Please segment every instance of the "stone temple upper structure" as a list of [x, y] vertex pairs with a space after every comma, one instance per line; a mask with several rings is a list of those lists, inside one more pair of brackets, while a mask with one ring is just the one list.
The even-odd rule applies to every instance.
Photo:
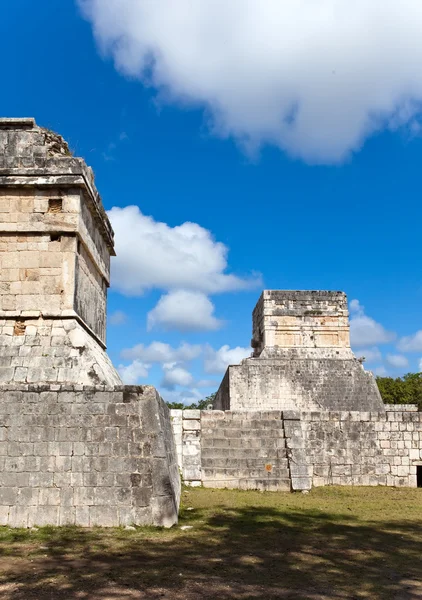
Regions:
[[63, 137], [36, 125], [32, 118], [0, 119], [0, 382], [102, 384], [117, 385], [121, 382], [105, 351], [106, 303], [110, 272], [110, 256], [114, 255], [113, 231], [94, 183], [93, 172], [82, 159], [73, 157]]
[[350, 348], [349, 317], [346, 294], [342, 292], [321, 291], [264, 290], [253, 312], [253, 335], [252, 339], [253, 355], [238, 365], [229, 366], [216, 397], [215, 408], [223, 410], [252, 409], [259, 410], [288, 409], [311, 410], [352, 410], [383, 411], [384, 407], [373, 374], [364, 370]]

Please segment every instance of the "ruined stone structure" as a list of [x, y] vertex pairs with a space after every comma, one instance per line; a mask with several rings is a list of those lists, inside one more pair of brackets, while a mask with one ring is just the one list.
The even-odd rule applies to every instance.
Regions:
[[253, 312], [253, 356], [242, 361], [240, 365], [229, 366], [217, 394], [214, 411], [171, 411], [179, 464], [185, 481], [191, 485], [264, 490], [307, 490], [320, 485], [381, 485], [414, 487], [422, 484], [422, 413], [414, 406], [384, 406], [372, 373], [366, 371], [350, 350], [348, 312], [346, 295], [340, 292], [267, 291], [263, 292]]
[[0, 339], [0, 381], [119, 385], [121, 381], [105, 352], [106, 295], [109, 284], [110, 256], [114, 254], [113, 232], [95, 186], [92, 172], [81, 159], [72, 157], [66, 143], [61, 137], [36, 126], [33, 119], [4, 120], [0, 121]]
[[354, 356], [350, 348], [346, 294], [339, 292], [264, 291], [253, 313], [253, 357], [229, 367], [218, 392], [214, 411], [171, 411], [152, 386], [124, 386], [106, 353], [105, 338], [107, 289], [109, 285], [110, 258], [114, 253], [113, 232], [95, 186], [93, 174], [82, 159], [74, 158], [62, 137], [37, 126], [32, 119], [0, 119], [0, 525], [25, 526], [52, 524], [104, 525], [151, 524], [169, 526], [176, 522], [180, 496], [179, 467], [187, 484], [214, 487], [271, 490], [309, 490], [314, 484], [422, 486], [422, 414], [407, 406], [383, 406], [374, 378]]
[[280, 291], [264, 290], [253, 312], [253, 357], [246, 359], [239, 365], [229, 366], [216, 397], [215, 408], [224, 410], [253, 409], [271, 410], [275, 409], [284, 410], [294, 409], [311, 410], [383, 410], [383, 404], [373, 375], [365, 370], [361, 364], [354, 356], [350, 347], [347, 299], [345, 293], [322, 291]]
[[36, 125], [33, 119], [0, 119], [0, 524], [27, 526], [38, 524], [120, 525], [129, 524], [154, 524], [168, 526], [176, 522], [180, 493], [180, 479], [168, 409], [153, 387], [124, 387], [105, 350], [106, 302], [111, 257], [114, 253], [113, 232], [94, 183], [93, 173], [83, 160], [72, 156], [66, 143], [61, 137]]

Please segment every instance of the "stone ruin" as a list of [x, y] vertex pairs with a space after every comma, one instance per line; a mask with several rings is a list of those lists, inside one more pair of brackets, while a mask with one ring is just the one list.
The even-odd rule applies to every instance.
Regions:
[[350, 347], [347, 297], [343, 292], [264, 290], [253, 312], [253, 335], [252, 340], [253, 356], [228, 369], [216, 397], [215, 408], [225, 410], [251, 409], [280, 410], [294, 409], [311, 410], [384, 410], [383, 403], [372, 373], [366, 371], [354, 355]]
[[92, 172], [82, 159], [73, 157], [62, 137], [36, 125], [33, 119], [0, 119], [0, 525], [28, 527], [35, 525], [173, 525], [177, 520], [181, 485], [179, 468], [187, 485], [268, 490], [307, 490], [320, 485], [376, 485], [411, 486], [422, 485], [422, 414], [413, 406], [384, 406], [373, 377], [354, 356], [350, 348], [347, 300], [343, 292], [264, 291], [253, 313], [253, 355], [238, 365], [229, 366], [216, 397], [215, 410], [170, 410], [152, 386], [124, 386], [106, 353], [106, 306], [110, 272], [110, 257], [114, 255], [113, 232], [96, 188]]
[[107, 291], [110, 279], [110, 256], [114, 255], [113, 231], [96, 188], [92, 171], [82, 159], [73, 157], [66, 143], [59, 135], [37, 126], [33, 119], [0, 119], [0, 525], [18, 526], [75, 524], [84, 526], [101, 525], [152, 524], [169, 526], [176, 522], [180, 495], [180, 481], [167, 406], [152, 386], [124, 386], [106, 353], [105, 339]]
[[329, 485], [362, 485], [415, 486], [422, 485], [422, 414], [412, 405], [384, 405], [373, 374], [365, 370], [350, 348], [347, 298], [343, 292], [264, 290], [253, 312], [252, 356], [243, 360], [240, 365], [229, 366], [217, 393], [214, 411], [171, 410], [179, 463], [186, 483], [211, 487], [270, 490], [309, 490], [312, 486]]

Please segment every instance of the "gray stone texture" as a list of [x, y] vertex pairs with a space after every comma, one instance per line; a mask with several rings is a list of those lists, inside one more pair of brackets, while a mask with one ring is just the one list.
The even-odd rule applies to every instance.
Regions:
[[110, 273], [110, 256], [114, 254], [113, 232], [95, 185], [92, 171], [83, 160], [72, 156], [66, 143], [59, 135], [35, 125], [33, 119], [0, 119], [0, 382], [49, 382], [114, 385], [122, 383], [105, 352], [106, 304]]
[[0, 400], [0, 524], [15, 527], [74, 524], [84, 526], [155, 525], [170, 526], [176, 523], [180, 496], [180, 479], [168, 408], [153, 387], [64, 386], [12, 385], [2, 387]]
[[243, 360], [241, 364], [229, 366], [216, 396], [215, 408], [221, 410], [288, 410], [292, 409], [309, 410], [383, 410], [383, 404], [373, 374], [364, 370], [362, 365], [354, 356], [350, 347], [347, 299], [345, 293], [322, 291], [283, 291], [265, 290], [261, 296], [253, 313], [253, 357]]
[[373, 411], [201, 411], [199, 420], [184, 416], [184, 411], [172, 411], [172, 421], [177, 441], [179, 466], [188, 485], [243, 489], [304, 491], [314, 486], [337, 485], [417, 487], [416, 468], [422, 465], [422, 414], [411, 405], [387, 405], [387, 411]]
[[335, 411], [301, 412], [301, 420], [308, 462], [311, 467], [313, 486], [328, 485], [378, 485], [416, 487], [416, 467], [422, 464], [422, 412], [402, 410], [403, 406], [394, 406], [386, 405], [386, 411], [377, 412]]
[[290, 490], [290, 480], [285, 439], [281, 411], [201, 411], [201, 455], [202, 483], [205, 487], [255, 489], [272, 491]]

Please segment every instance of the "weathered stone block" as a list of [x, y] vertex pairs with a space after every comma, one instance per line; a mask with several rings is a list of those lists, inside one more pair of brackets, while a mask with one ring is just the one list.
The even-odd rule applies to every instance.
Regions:
[[[137, 514], [142, 515], [142, 524], [148, 512], [148, 524], [154, 524], [161, 505], [165, 507], [164, 513], [155, 524], [177, 522], [177, 509], [180, 497], [180, 480], [168, 409], [154, 389], [147, 386], [131, 391], [130, 401], [124, 404], [126, 408], [123, 425], [113, 425], [117, 439], [131, 439], [133, 432], [139, 430], [141, 422], [148, 422], [148, 429], [144, 430], [142, 444], [133, 442], [95, 442], [103, 437], [105, 410], [94, 410], [75, 425], [71, 395], [77, 396], [81, 406], [99, 407], [108, 405], [114, 398], [113, 393], [94, 388], [73, 392], [66, 386], [52, 391], [44, 386], [32, 386], [31, 390], [24, 388], [11, 391], [3, 390], [0, 402], [0, 423], [5, 423], [4, 407], [12, 406], [19, 409], [13, 416], [13, 426], [7, 427], [7, 439], [0, 443], [9, 454], [0, 465], [0, 510], [9, 526], [31, 526], [35, 524], [56, 524], [73, 523], [85, 526], [96, 524], [105, 526], [122, 524], [119, 520], [121, 514], [125, 524], [130, 517], [135, 524]], [[37, 409], [37, 420], [42, 426], [33, 426], [33, 411], [25, 412], [30, 403]], [[27, 439], [44, 437], [46, 431], [53, 441], [31, 442]], [[60, 409], [51, 415], [52, 401]], [[161, 445], [155, 442], [161, 438]]]

